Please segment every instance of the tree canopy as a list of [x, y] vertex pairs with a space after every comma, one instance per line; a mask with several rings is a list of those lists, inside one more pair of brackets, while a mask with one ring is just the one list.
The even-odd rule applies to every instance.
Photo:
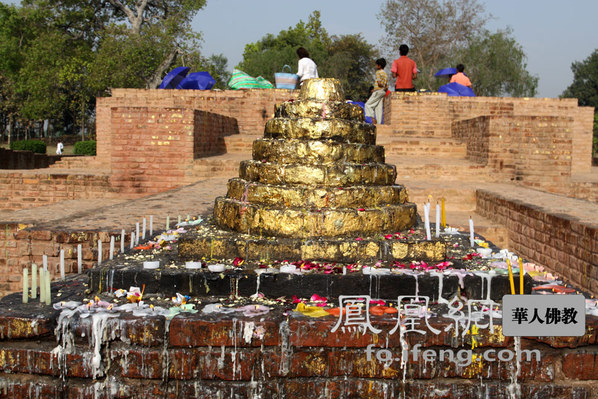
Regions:
[[526, 69], [526, 56], [521, 47], [511, 36], [511, 30], [488, 31], [485, 26], [491, 16], [487, 14], [483, 5], [477, 0], [385, 0], [378, 17], [386, 32], [384, 46], [387, 52], [397, 56], [400, 44], [407, 44], [410, 48], [409, 57], [415, 60], [420, 71], [415, 82], [417, 88], [422, 89], [435, 90], [447, 81], [433, 77], [435, 71], [461, 63], [466, 66], [466, 73], [471, 78], [475, 94], [490, 96], [508, 95], [515, 96], [535, 96], [538, 79], [530, 74]]
[[226, 58], [221, 55], [205, 57], [199, 52], [201, 35], [191, 29], [192, 18], [206, 5], [206, 0], [23, 0], [22, 6], [10, 6], [0, 3], [0, 81], [4, 83], [0, 87], [0, 120], [18, 121], [21, 126], [49, 118], [55, 129], [66, 131], [84, 130], [94, 111], [96, 97], [109, 95], [111, 87], [155, 88], [168, 70], [184, 64], [194, 70], [207, 70], [215, 74], [219, 87], [223, 88], [227, 79]]
[[598, 109], [598, 49], [596, 49], [585, 60], [573, 62], [571, 68], [574, 76], [571, 85], [562, 93], [561, 97], [570, 98], [578, 98], [580, 106], [592, 106]]
[[280, 72], [285, 64], [290, 66], [292, 71], [296, 72], [298, 58], [296, 54], [297, 48], [304, 47], [310, 52], [310, 58], [318, 65], [318, 73], [320, 77], [333, 77], [339, 79], [343, 84], [347, 95], [355, 100], [360, 99], [367, 94], [367, 89], [373, 82], [374, 61], [378, 54], [373, 45], [369, 44], [360, 34], [330, 36], [320, 21], [320, 11], [315, 11], [310, 15], [307, 24], [301, 20], [294, 26], [282, 31], [276, 36], [268, 34], [257, 42], [246, 44], [243, 59], [238, 65], [237, 68], [253, 76], [261, 76], [273, 82], [275, 73]]

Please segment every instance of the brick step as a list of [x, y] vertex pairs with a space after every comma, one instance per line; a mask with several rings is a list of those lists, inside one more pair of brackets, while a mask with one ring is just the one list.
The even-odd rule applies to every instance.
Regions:
[[252, 135], [233, 135], [224, 137], [225, 146], [227, 153], [242, 153], [251, 154], [253, 142], [257, 139], [263, 137], [263, 135], [258, 135], [254, 136]]
[[238, 176], [239, 163], [243, 160], [250, 159], [252, 155], [245, 153], [228, 153], [222, 155], [196, 159], [187, 172], [187, 177], [192, 180], [200, 178], [225, 177], [234, 177]]
[[455, 158], [440, 158], [431, 156], [408, 157], [391, 154], [385, 158], [387, 163], [396, 165], [397, 169], [397, 182], [402, 183], [409, 179], [418, 180], [424, 179], [429, 180], [464, 181], [494, 181], [496, 174], [493, 174], [491, 169], [484, 165], [472, 162], [465, 159]]
[[377, 145], [384, 145], [387, 156], [392, 155], [403, 155], [414, 156], [425, 155], [456, 158], [454, 157], [463, 158], [466, 156], [466, 145], [455, 139], [448, 138], [426, 137], [398, 137], [384, 136], [377, 139]]
[[53, 164], [49, 166], [49, 168], [56, 169], [87, 169], [91, 167], [95, 166], [96, 160], [96, 156], [77, 156], [75, 157], [65, 157]]
[[477, 185], [474, 183], [463, 183], [455, 182], [455, 184], [440, 182], [418, 181], [406, 181], [401, 183], [407, 188], [410, 202], [414, 202], [418, 207], [418, 211], [422, 207], [424, 203], [430, 200], [434, 206], [441, 198], [445, 198], [445, 208], [461, 212], [473, 212], [476, 206], [475, 197], [475, 190]]
[[[421, 126], [410, 128], [398, 128], [395, 126], [391, 125], [378, 124], [376, 127], [377, 133], [377, 137], [389, 136], [394, 137], [438, 137], [450, 138], [452, 137], [450, 129], [446, 129], [446, 131], [441, 131], [430, 129], [426, 129], [425, 126]], [[447, 123], [451, 123], [448, 120]]]

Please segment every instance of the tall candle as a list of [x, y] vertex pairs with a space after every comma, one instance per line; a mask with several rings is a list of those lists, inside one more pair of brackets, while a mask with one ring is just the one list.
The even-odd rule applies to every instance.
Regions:
[[115, 243], [115, 237], [113, 236], [111, 236], [110, 243], [110, 247], [109, 260], [113, 260], [114, 251]]
[[132, 230], [131, 234], [130, 249], [133, 249], [135, 240], [135, 232], [133, 231]]
[[176, 223], [180, 224], [181, 222], [181, 215], [178, 215], [178, 222]]
[[437, 239], [440, 235], [440, 228], [441, 219], [440, 210], [440, 206], [438, 202], [437, 201], [436, 208], [436, 233], [435, 235]]
[[523, 268], [523, 264], [521, 256], [519, 258], [519, 275], [520, 291], [520, 295], [523, 295], [524, 293], [524, 275], [525, 273]]
[[97, 263], [99, 266], [102, 262], [102, 244], [101, 240], [98, 240], [98, 253], [97, 257], [98, 261]]
[[28, 275], [28, 268], [24, 268], [26, 269], [23, 269], [23, 285], [22, 302], [24, 303], [28, 303], [29, 294]]
[[50, 274], [51, 273], [47, 272], [45, 274], [45, 290], [46, 296], [45, 301], [46, 305], [51, 305], [51, 287]]
[[121, 253], [124, 253], [125, 251], [125, 229], [122, 229], [121, 232], [121, 241], [120, 245], [121, 249]]
[[446, 222], [445, 203], [445, 199], [443, 196], [441, 199], [441, 225], [443, 229], [446, 227]]
[[77, 249], [77, 264], [78, 270], [77, 268], [78, 274], [80, 274], [82, 273], [82, 245], [80, 244], [78, 244]]
[[136, 243], [137, 245], [139, 240], [140, 234], [140, 226], [139, 222], [136, 222], [136, 233], [135, 235], [136, 239]]
[[510, 284], [511, 294], [514, 295], [516, 294], [515, 290], [513, 274], [510, 259], [507, 259], [507, 261], [508, 271]]
[[46, 272], [48, 270], [47, 263], [48, 265], [47, 256], [48, 255], [43, 255], [43, 259], [42, 266], [43, 264], [43, 268]]
[[153, 215], [150, 215], [149, 228], [149, 233], [151, 237], [153, 234]]
[[166, 218], [166, 228], [167, 232], [169, 230], [170, 218], [168, 215]]
[[31, 298], [36, 300], [37, 296], [37, 283], [38, 267], [36, 263], [32, 264], [31, 283]]
[[474, 247], [475, 243], [474, 236], [474, 225], [473, 220], [470, 215], [469, 223], [470, 231], [470, 241], [471, 247]]
[[43, 268], [40, 268], [39, 272], [40, 292], [40, 303], [43, 303], [45, 300], [45, 295], [46, 297], [45, 290], [45, 276], [46, 270], [45, 272]]
[[61, 280], [64, 280], [65, 278], [65, 269], [64, 254], [64, 250], [60, 250], [60, 272]]
[[146, 218], [143, 218], [142, 233], [142, 239], [145, 239], [146, 237]]
[[430, 223], [429, 212], [430, 208], [430, 204], [429, 202], [426, 204], [424, 204], [425, 227], [426, 233], [426, 239], [429, 240], [431, 239]]

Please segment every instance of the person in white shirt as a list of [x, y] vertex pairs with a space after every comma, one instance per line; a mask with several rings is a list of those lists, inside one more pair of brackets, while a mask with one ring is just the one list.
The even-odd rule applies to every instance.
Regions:
[[301, 47], [296, 51], [299, 58], [298, 65], [298, 70], [297, 74], [300, 80], [301, 85], [305, 79], [318, 78], [317, 66], [314, 61], [310, 59], [308, 51], [305, 48]]
[[60, 155], [62, 154], [63, 150], [64, 147], [62, 142], [58, 142], [57, 145], [56, 154]]

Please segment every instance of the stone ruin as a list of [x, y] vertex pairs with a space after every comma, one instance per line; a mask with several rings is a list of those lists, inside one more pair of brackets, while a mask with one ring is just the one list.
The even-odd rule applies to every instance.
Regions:
[[[576, 397], [591, 398], [598, 393], [591, 383], [595, 375], [580, 368], [596, 350], [598, 318], [589, 319], [584, 337], [503, 337], [500, 326], [456, 332], [459, 323], [441, 316], [459, 293], [470, 299], [498, 300], [509, 291], [506, 274], [469, 273], [463, 255], [471, 252], [469, 240], [460, 235], [445, 235], [428, 239], [403, 186], [395, 185], [396, 169], [384, 163], [384, 148], [375, 144], [375, 127], [365, 123], [358, 107], [346, 104], [338, 80], [318, 79], [305, 82], [298, 100], [281, 104], [265, 129], [265, 137], [254, 142], [253, 160], [242, 162], [239, 177], [229, 181], [227, 197], [216, 199], [213, 219], [198, 223], [187, 221], [180, 225], [187, 229], [173, 252], [130, 252], [90, 269], [89, 277], [73, 276], [52, 286], [53, 309], [33, 302], [21, 306], [19, 295], [6, 297], [0, 315], [0, 397], [27, 398], [67, 397], [78, 398], [177, 397], [218, 398], [351, 398]], [[334, 303], [342, 294], [394, 300], [401, 295], [429, 297], [433, 314], [423, 319], [433, 334], [406, 334], [403, 323], [397, 334], [392, 334], [403, 320], [384, 313], [370, 316], [377, 329], [339, 328], [338, 317], [316, 317], [288, 300], [291, 295], [313, 297], [326, 296]], [[422, 350], [438, 352], [465, 347], [496, 351], [542, 349], [542, 357], [529, 362], [514, 358], [502, 363], [434, 361], [410, 358], [418, 344]], [[327, 271], [282, 273], [282, 266], [293, 261], [322, 262], [331, 265]], [[443, 273], [441, 269], [389, 273], [399, 263], [435, 264], [450, 261], [454, 269]], [[143, 304], [113, 295], [134, 285], [143, 287]], [[182, 261], [225, 264], [222, 272], [185, 268]], [[400, 360], [385, 366], [378, 355], [400, 353]], [[345, 267], [359, 263], [377, 265], [368, 272], [359, 267], [344, 275]], [[158, 269], [143, 268], [146, 261], [161, 261]], [[531, 277], [525, 276], [524, 292], [531, 293]]]

